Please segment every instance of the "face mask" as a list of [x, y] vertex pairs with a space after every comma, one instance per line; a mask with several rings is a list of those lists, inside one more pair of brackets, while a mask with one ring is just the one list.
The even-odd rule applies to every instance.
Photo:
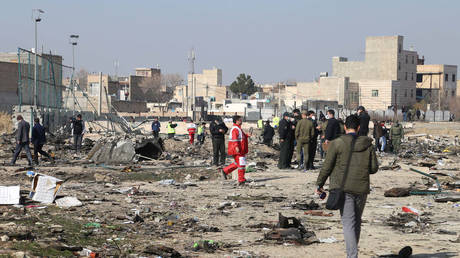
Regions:
[[316, 120], [316, 116], [312, 116], [312, 120]]
[[329, 119], [329, 115], [326, 115], [326, 119]]

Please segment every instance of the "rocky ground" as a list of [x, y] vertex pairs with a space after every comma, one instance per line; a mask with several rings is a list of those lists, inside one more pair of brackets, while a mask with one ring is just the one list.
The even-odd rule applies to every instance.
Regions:
[[[32, 171], [63, 179], [65, 184], [56, 198], [72, 196], [81, 201], [81, 206], [62, 208], [55, 204], [45, 205], [27, 199], [32, 179], [25, 174], [28, 169], [3, 165], [0, 169], [0, 185], [21, 185], [22, 205], [0, 205], [0, 255], [22, 256], [82, 256], [183, 257], [344, 257], [345, 250], [339, 213], [324, 210], [324, 202], [313, 193], [319, 169], [306, 173], [296, 170], [280, 170], [276, 168], [278, 153], [276, 149], [261, 145], [252, 138], [248, 160], [253, 166], [247, 177], [251, 183], [244, 187], [237, 187], [234, 180], [220, 181], [217, 168], [209, 165], [211, 157], [211, 145], [208, 139], [204, 146], [190, 147], [185, 138], [165, 141], [165, 152], [159, 160], [143, 161], [132, 164], [97, 165], [81, 156], [75, 157], [66, 146], [54, 155], [60, 158], [55, 164], [44, 162]], [[396, 253], [405, 246], [411, 246], [415, 257], [457, 257], [460, 244], [460, 204], [455, 201], [460, 185], [460, 149], [456, 137], [460, 132], [460, 124], [450, 123], [433, 124], [417, 123], [407, 130], [408, 140], [403, 144], [404, 150], [399, 156], [388, 154], [378, 156], [381, 168], [377, 174], [371, 176], [371, 192], [364, 212], [360, 248], [360, 257], [374, 257]], [[443, 188], [443, 194], [427, 194], [426, 189], [433, 188], [434, 180], [410, 170], [411, 167], [437, 176]], [[295, 225], [295, 231], [280, 228], [280, 215], [297, 218], [302, 225]], [[8, 136], [3, 136], [0, 141], [2, 148], [0, 155], [5, 164], [10, 160]], [[392, 188], [404, 188], [394, 192], [398, 194], [405, 191], [414, 193], [404, 197], [385, 197], [384, 192]], [[419, 215], [404, 212], [401, 207], [414, 208]], [[322, 167], [318, 154], [315, 166]], [[23, 159], [17, 163], [24, 166], [27, 162]], [[101, 136], [92, 135], [93, 140]]]

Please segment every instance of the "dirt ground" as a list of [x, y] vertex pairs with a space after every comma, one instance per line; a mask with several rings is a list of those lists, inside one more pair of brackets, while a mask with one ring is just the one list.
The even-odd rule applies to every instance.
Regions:
[[[234, 180], [221, 181], [217, 167], [210, 166], [212, 147], [208, 138], [204, 146], [190, 147], [185, 138], [178, 141], [166, 140], [166, 151], [179, 158], [139, 162], [128, 172], [122, 172], [125, 165], [113, 166], [96, 165], [84, 159], [84, 155], [67, 160], [58, 160], [55, 166], [45, 161], [33, 171], [66, 180], [58, 196], [75, 196], [82, 202], [83, 206], [66, 208], [32, 202], [27, 197], [31, 180], [21, 166], [0, 166], [0, 185], [20, 184], [25, 203], [18, 206], [0, 206], [0, 255], [33, 256], [81, 256], [83, 247], [101, 256], [141, 257], [176, 257], [164, 247], [173, 248], [184, 257], [345, 257], [345, 249], [339, 212], [334, 211], [330, 217], [306, 215], [302, 207], [313, 201], [320, 205], [320, 211], [329, 213], [314, 191], [319, 169], [305, 173], [298, 170], [279, 170], [277, 166], [278, 150], [257, 143], [255, 137], [251, 141], [248, 163], [257, 162], [256, 171], [246, 173], [249, 184], [245, 187], [237, 187]], [[447, 187], [460, 180], [460, 160], [455, 138], [460, 129], [460, 123], [415, 123], [406, 135], [426, 133], [433, 135], [403, 143], [404, 151], [399, 157], [388, 153], [379, 156], [380, 171], [371, 177], [371, 190], [364, 212], [359, 257], [376, 257], [387, 254], [396, 254], [405, 246], [412, 246], [414, 257], [459, 257], [460, 207], [456, 202], [435, 202], [435, 195], [413, 195], [393, 198], [383, 196], [386, 190], [396, 187], [427, 189], [435, 182], [409, 170], [410, 167], [437, 174], [445, 191], [453, 193], [459, 189]], [[315, 233], [317, 242], [306, 245], [299, 245], [289, 241], [276, 242], [264, 239], [264, 235], [277, 224], [279, 212], [285, 216], [298, 218], [306, 229]], [[403, 213], [402, 206], [413, 207], [421, 213], [419, 217]], [[314, 165], [320, 169], [322, 162], [318, 154]], [[213, 240], [211, 245], [202, 247], [203, 240]], [[27, 160], [23, 159], [17, 163], [25, 166]], [[10, 160], [3, 155], [4, 165]], [[173, 178], [175, 183], [164, 181]]]

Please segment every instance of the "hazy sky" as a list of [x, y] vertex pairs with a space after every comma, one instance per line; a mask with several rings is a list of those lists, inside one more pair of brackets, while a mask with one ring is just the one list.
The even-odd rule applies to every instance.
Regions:
[[321, 0], [311, 1], [303, 0], [142, 0], [101, 0], [55, 1], [22, 0], [18, 1], [2, 1], [0, 20], [0, 52], [14, 52], [19, 47], [30, 49], [34, 43], [34, 28], [30, 13], [33, 8], [41, 8], [46, 12], [39, 26], [39, 47], [44, 46], [45, 51], [52, 50], [63, 56], [65, 64], [71, 64], [71, 47], [67, 41], [70, 34], [80, 34], [76, 62], [77, 68], [81, 67], [93, 72], [115, 73], [114, 61], [119, 60], [119, 75], [129, 75], [137, 67], [154, 67], [158, 64], [164, 73], [179, 73], [185, 76], [188, 71], [187, 53], [193, 46], [196, 51], [196, 72], [206, 68], [218, 67], [223, 69], [223, 83], [229, 83], [240, 73], [250, 74], [258, 83], [288, 80], [312, 81], [321, 71], [331, 71], [331, 57], [340, 55], [355, 60], [363, 59], [365, 37], [383, 35], [405, 35], [405, 48], [414, 47], [420, 55], [424, 55], [427, 63], [460, 64], [460, 1], [400, 0], [373, 1]]

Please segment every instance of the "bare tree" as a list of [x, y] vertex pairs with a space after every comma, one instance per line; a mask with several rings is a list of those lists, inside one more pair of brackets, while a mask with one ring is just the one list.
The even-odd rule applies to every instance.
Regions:
[[184, 81], [183, 77], [179, 74], [175, 73], [177, 74], [167, 74], [161, 75], [161, 83], [165, 88], [167, 92], [174, 92], [175, 88], [178, 86], [183, 84], [184, 82]]
[[164, 103], [165, 102], [169, 101], [172, 97], [173, 96], [172, 92], [168, 92], [166, 87], [161, 84], [160, 80], [154, 77], [143, 77], [138, 84], [140, 93], [136, 93], [136, 95], [141, 94], [143, 95], [142, 99], [148, 102]]

